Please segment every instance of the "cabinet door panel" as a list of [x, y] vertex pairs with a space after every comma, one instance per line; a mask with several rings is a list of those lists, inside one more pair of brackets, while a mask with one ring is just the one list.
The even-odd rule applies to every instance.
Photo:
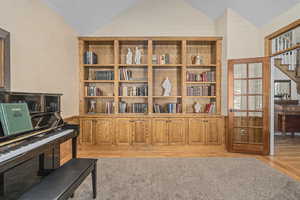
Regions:
[[162, 145], [167, 145], [168, 143], [168, 119], [158, 118], [157, 119], [153, 119], [153, 124], [152, 122], [153, 127], [152, 136], [153, 137], [152, 140], [153, 144]]
[[91, 119], [82, 119], [80, 123], [81, 130], [80, 133], [80, 142], [83, 144], [93, 144], [93, 120]]
[[205, 144], [205, 138], [206, 126], [204, 121], [202, 120], [204, 119], [189, 119], [189, 144]]
[[121, 119], [116, 119], [116, 144], [119, 145], [130, 145], [131, 143], [131, 139], [132, 129], [131, 120], [127, 118], [119, 118]]
[[149, 143], [149, 134], [150, 124], [150, 120], [134, 120], [132, 123], [132, 131], [133, 129], [132, 138], [132, 143], [135, 144], [145, 144]]
[[97, 119], [95, 122], [95, 130], [94, 134], [95, 144], [112, 144], [112, 137], [113, 139], [112, 130], [112, 120], [110, 119]]
[[209, 119], [207, 123], [206, 121], [206, 143], [209, 144], [220, 144], [222, 143], [222, 139], [221, 135], [223, 134], [222, 123], [221, 119]]
[[168, 121], [168, 126], [169, 140], [169, 144], [185, 144], [186, 126], [186, 124], [185, 119], [172, 119]]

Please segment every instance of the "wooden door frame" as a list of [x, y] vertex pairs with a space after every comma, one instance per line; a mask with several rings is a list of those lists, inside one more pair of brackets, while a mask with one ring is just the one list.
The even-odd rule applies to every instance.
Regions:
[[[270, 151], [270, 70], [269, 57], [257, 57], [253, 58], [237, 59], [232, 59], [228, 60], [228, 82], [227, 80], [228, 86], [228, 130], [227, 139], [227, 150], [230, 152], [254, 153], [257, 153], [265, 155], [269, 155]], [[229, 78], [233, 73], [233, 64], [258, 63], [256, 62], [262, 62], [263, 64], [263, 110], [262, 108], [263, 114], [263, 149], [262, 151], [254, 152], [250, 152], [246, 150], [244, 151], [236, 151], [231, 147], [233, 147], [232, 138], [232, 132], [229, 130], [233, 127], [230, 123], [232, 115], [230, 113], [230, 109], [233, 109], [231, 105], [233, 105], [233, 95], [229, 92], [234, 90], [233, 89], [233, 78]]]

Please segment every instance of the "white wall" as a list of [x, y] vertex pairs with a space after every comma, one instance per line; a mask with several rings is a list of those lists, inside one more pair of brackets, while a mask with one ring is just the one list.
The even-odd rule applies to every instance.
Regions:
[[236, 12], [231, 9], [226, 9], [225, 13], [221, 16], [215, 21], [217, 35], [223, 36], [223, 40], [222, 61], [223, 64], [222, 69], [222, 113], [227, 116], [227, 59], [237, 59], [242, 58], [257, 57], [262, 56], [263, 52], [261, 48], [261, 43], [263, 42], [260, 29], [251, 23]]
[[79, 97], [78, 92], [79, 85], [78, 74], [77, 36], [76, 32], [64, 23], [64, 20], [38, 0], [1, 0], [0, 13], [0, 27], [10, 32], [11, 36], [11, 88], [13, 91], [46, 92], [63, 93], [62, 102], [62, 108], [63, 116], [70, 116], [78, 113], [78, 101]]
[[152, 0], [150, 1], [142, 1], [123, 12], [112, 20], [112, 22], [96, 31], [93, 35], [102, 36], [215, 36], [215, 30], [214, 21], [196, 9], [191, 6], [183, 0]]

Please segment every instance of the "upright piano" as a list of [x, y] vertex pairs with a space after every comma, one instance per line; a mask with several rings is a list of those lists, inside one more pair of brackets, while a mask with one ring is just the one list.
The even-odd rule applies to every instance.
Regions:
[[27, 103], [31, 116], [32, 123], [34, 128], [32, 131], [28, 131], [9, 136], [4, 136], [2, 128], [0, 125], [0, 200], [5, 199], [16, 199], [27, 190], [34, 185], [39, 183], [40, 180], [52, 171], [60, 166], [60, 144], [68, 140], [72, 140], [72, 155], [75, 159], [77, 152], [76, 154], [77, 137], [79, 133], [79, 126], [68, 124], [63, 121], [60, 114], [60, 100], [61, 94], [56, 94], [8, 92], [1, 92], [0, 97], [0, 102], [10, 102], [14, 103], [19, 102], [23, 102]]

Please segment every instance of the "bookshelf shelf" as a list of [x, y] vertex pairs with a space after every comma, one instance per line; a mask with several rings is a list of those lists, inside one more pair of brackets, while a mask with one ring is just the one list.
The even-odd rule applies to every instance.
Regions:
[[114, 83], [114, 80], [84, 80], [84, 83]]
[[180, 64], [153, 64], [153, 67], [181, 67], [184, 65]]
[[188, 64], [187, 67], [215, 67], [218, 65], [214, 64]]
[[120, 80], [117, 82], [124, 83], [146, 83], [149, 81], [145, 80]]
[[83, 64], [83, 67], [112, 67], [115, 65], [113, 64]]
[[216, 98], [216, 96], [186, 96], [186, 98]]
[[190, 81], [187, 81], [186, 84], [216, 84], [216, 82], [202, 82], [198, 81], [194, 82]]
[[[197, 115], [210, 114], [220, 115], [221, 111], [221, 93], [220, 89], [221, 85], [221, 42], [222, 38], [218, 37], [180, 37], [145, 37], [125, 37], [108, 38], [102, 37], [83, 37], [79, 39], [80, 61], [81, 93], [80, 114], [85, 115], [109, 115], [113, 114], [117, 115], [131, 114], [146, 115], [150, 116], [153, 112], [156, 115], [183, 115], [187, 113], [193, 113], [193, 106], [197, 102], [202, 105], [214, 104], [216, 108], [214, 113], [194, 113]], [[168, 77], [172, 85], [171, 96], [163, 96], [162, 82]], [[213, 93], [207, 93], [207, 88], [203, 94], [211, 94], [214, 96], [187, 96], [187, 94], [199, 94], [197, 89], [202, 87], [211, 87], [209, 91], [213, 90]], [[141, 64], [135, 64], [134, 58], [136, 47], [141, 51]], [[132, 64], [126, 64], [126, 58], [129, 48], [133, 55]], [[154, 109], [154, 105], [159, 107], [163, 113], [155, 113]], [[92, 112], [90, 106], [96, 105], [97, 110]], [[87, 96], [87, 94], [99, 94], [104, 96]], [[188, 73], [192, 74], [192, 78], [187, 79]], [[134, 96], [137, 94], [146, 94], [146, 96]], [[197, 92], [195, 93], [187, 93], [188, 90]], [[165, 110], [171, 105], [171, 111]], [[131, 113], [137, 111], [146, 111], [139, 113]], [[199, 58], [200, 61], [195, 62], [195, 58]]]
[[86, 96], [83, 98], [90, 98], [88, 99], [96, 98], [100, 98], [98, 99], [105, 98], [114, 98], [114, 96]]
[[182, 98], [182, 96], [153, 96], [153, 98], [166, 98], [164, 99], [173, 98]]
[[119, 67], [146, 67], [149, 65], [145, 64], [118, 64]]
[[132, 99], [137, 98], [137, 99], [140, 98], [148, 98], [148, 96], [119, 96], [119, 98], [134, 98]]

